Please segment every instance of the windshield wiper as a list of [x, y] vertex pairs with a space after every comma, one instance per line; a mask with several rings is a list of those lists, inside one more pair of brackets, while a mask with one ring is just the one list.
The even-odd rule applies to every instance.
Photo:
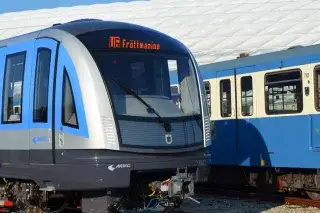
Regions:
[[109, 76], [107, 77], [110, 79], [122, 88], [124, 91], [133, 96], [137, 99], [147, 107], [147, 109], [146, 109], [148, 113], [152, 113], [158, 116], [158, 122], [161, 124], [163, 124], [163, 126], [166, 132], [170, 132], [171, 130], [171, 124], [169, 123], [164, 122], [163, 118], [161, 117], [157, 111], [146, 102], [135, 92], [130, 88], [125, 85], [122, 84], [113, 78]]

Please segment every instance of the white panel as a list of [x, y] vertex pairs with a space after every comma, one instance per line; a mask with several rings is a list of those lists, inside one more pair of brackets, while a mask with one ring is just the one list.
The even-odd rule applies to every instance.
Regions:
[[288, 30], [296, 24], [297, 23], [277, 23], [275, 24], [268, 24], [268, 28], [267, 26], [263, 31], [259, 33], [259, 36], [265, 36], [274, 35], [278, 35], [282, 34], [286, 31]]
[[289, 34], [287, 35], [294, 34], [307, 34], [313, 30], [314, 29], [318, 27], [320, 23], [309, 23], [307, 24], [303, 23], [299, 23], [297, 24], [291, 28], [287, 30], [284, 34]]
[[213, 32], [212, 36], [225, 37], [229, 37], [233, 35], [239, 31], [241, 31], [243, 29], [242, 26], [234, 26], [232, 27], [224, 26], [218, 29], [214, 32]]
[[267, 13], [265, 12], [260, 15], [264, 15], [261, 18], [254, 22], [255, 23], [271, 23], [280, 21], [280, 20], [290, 14], [292, 12], [286, 11], [283, 11], [279, 12], [273, 12]]
[[266, 48], [274, 48], [287, 46], [291, 43], [298, 38], [299, 38], [299, 35], [279, 35], [261, 47]]
[[251, 38], [249, 37], [230, 37], [230, 38], [223, 41], [219, 44], [215, 47], [217, 48], [222, 49], [232, 49], [237, 47], [249, 39]]
[[318, 10], [303, 10], [301, 11], [294, 11], [292, 12], [287, 16], [280, 20], [282, 22], [300, 22], [312, 15], [313, 13], [317, 11]]
[[259, 32], [263, 31], [265, 28], [269, 26], [270, 25], [260, 24], [262, 25], [254, 24], [256, 25], [249, 24], [245, 24], [241, 26], [241, 29], [234, 33], [234, 36], [249, 36], [251, 37], [256, 35], [260, 33]]
[[307, 35], [303, 35], [298, 38], [294, 41], [289, 44], [288, 43], [288, 48], [289, 46], [293, 46], [300, 45], [305, 46], [313, 44], [315, 44], [319, 43], [320, 39], [320, 35], [318, 34], [305, 34]]
[[311, 13], [309, 17], [304, 20], [304, 21], [309, 22], [316, 21], [320, 21], [320, 12], [318, 9], [318, 11]]
[[105, 4], [98, 4], [87, 6], [63, 7], [52, 9], [43, 9], [39, 10], [9, 13], [0, 15], [0, 39], [7, 38], [47, 27], [55, 23], [63, 23], [82, 18], [93, 18], [105, 20], [116, 20], [134, 23], [155, 29], [167, 33], [187, 45], [195, 53], [198, 64], [211, 63], [229, 58], [234, 59], [240, 51], [258, 54], [287, 48], [294, 45], [308, 45], [320, 43], [320, 1], [306, 0], [154, 0], [142, 1], [120, 2]]
[[218, 5], [212, 8], [211, 12], [218, 13], [224, 13], [228, 12], [233, 9], [237, 7], [240, 4], [222, 4]]
[[262, 4], [258, 7], [251, 11], [254, 12], [267, 12], [274, 11], [278, 8], [288, 3], [278, 2], [267, 2], [263, 4]]
[[257, 37], [252, 37], [237, 47], [239, 48], [246, 49], [250, 49], [262, 47], [264, 44], [270, 41], [274, 38], [276, 37], [274, 36], [255, 36]]
[[261, 3], [251, 3], [249, 4], [240, 4], [236, 7], [232, 9], [229, 11], [227, 12], [230, 13], [239, 13], [243, 12], [242, 13], [254, 10], [255, 9], [260, 7], [261, 5]]
[[240, 27], [241, 25], [242, 24], [251, 24], [255, 21], [259, 19], [261, 16], [261, 14], [257, 13], [242, 13], [244, 14], [239, 14], [237, 18], [230, 22], [230, 24], [239, 24]]
[[291, 10], [289, 11], [300, 10], [298, 9], [310, 3], [311, 2], [313, 2], [309, 0], [305, 0], [303, 1], [299, 1], [287, 3], [283, 4], [282, 6], [277, 8], [276, 10], [286, 11], [287, 10]]
[[199, 42], [192, 45], [191, 50], [192, 50], [196, 51], [200, 49], [201, 50], [208, 51], [214, 49], [216, 49], [216, 45], [220, 44], [222, 42], [227, 39], [229, 38], [227, 37], [216, 37], [218, 38], [213, 37], [209, 37]]
[[235, 14], [228, 13], [230, 14], [215, 14], [208, 15], [212, 18], [209, 18], [208, 23], [211, 27], [212, 25], [216, 26], [218, 24], [223, 24], [221, 25], [227, 26], [234, 21], [242, 18], [243, 14], [239, 13], [233, 13]]
[[302, 7], [300, 8], [303, 9], [320, 9], [320, 1], [314, 1], [310, 3], [309, 3]]

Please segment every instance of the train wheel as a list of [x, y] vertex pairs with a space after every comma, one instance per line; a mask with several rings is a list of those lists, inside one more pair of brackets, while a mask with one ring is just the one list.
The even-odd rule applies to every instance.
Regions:
[[313, 200], [320, 200], [320, 193], [318, 192], [310, 191], [306, 191], [307, 195]]

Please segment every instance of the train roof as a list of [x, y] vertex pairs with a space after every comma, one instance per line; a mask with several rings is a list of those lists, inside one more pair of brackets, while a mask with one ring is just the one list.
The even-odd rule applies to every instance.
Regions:
[[320, 56], [320, 44], [315, 44], [317, 45], [313, 45], [302, 47], [297, 47], [285, 50], [268, 53], [252, 56], [230, 60], [215, 63], [203, 65], [201, 66], [200, 67], [201, 72], [205, 72], [216, 71], [246, 67], [259, 64], [266, 63], [283, 60], [296, 58], [303, 57], [308, 57], [312, 60], [312, 57]]
[[129, 29], [142, 31], [146, 31], [156, 33], [160, 35], [165, 38], [170, 39], [170, 40], [181, 44], [179, 41], [171, 37], [153, 29], [129, 23], [113, 21], [107, 21], [96, 19], [80, 19], [82, 20], [77, 20], [62, 24], [59, 23], [47, 28], [33, 32], [27, 34], [21, 35], [0, 41], [0, 47], [19, 41], [24, 41], [34, 39], [38, 37], [41, 32], [52, 30], [60, 30], [68, 33], [72, 35], [76, 36], [87, 33], [101, 30], [118, 29]]
[[114, 21], [107, 21], [96, 19], [82, 19], [80, 20], [73, 21], [63, 24], [56, 24], [50, 28], [53, 29], [59, 29], [67, 32], [75, 36], [86, 33], [96, 31], [102, 30], [117, 29], [126, 29], [139, 30], [148, 31], [161, 34], [164, 35], [164, 34], [158, 31], [145, 27], [129, 23], [120, 22]]

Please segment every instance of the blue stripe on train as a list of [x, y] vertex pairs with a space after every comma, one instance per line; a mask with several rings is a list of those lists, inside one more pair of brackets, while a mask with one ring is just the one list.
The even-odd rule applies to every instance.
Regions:
[[[216, 128], [217, 136], [210, 147], [212, 155], [211, 164], [220, 165], [261, 166], [261, 160], [265, 161], [268, 167], [280, 167], [303, 168], [320, 168], [320, 153], [316, 152], [314, 148], [315, 144], [318, 143], [317, 137], [313, 135], [316, 129], [320, 129], [320, 121], [317, 125], [311, 120], [320, 120], [320, 115], [302, 115], [298, 116], [289, 116], [246, 119], [239, 119], [237, 124], [235, 119], [227, 120], [222, 120], [216, 121]], [[236, 124], [238, 127], [238, 143], [236, 143]]]

